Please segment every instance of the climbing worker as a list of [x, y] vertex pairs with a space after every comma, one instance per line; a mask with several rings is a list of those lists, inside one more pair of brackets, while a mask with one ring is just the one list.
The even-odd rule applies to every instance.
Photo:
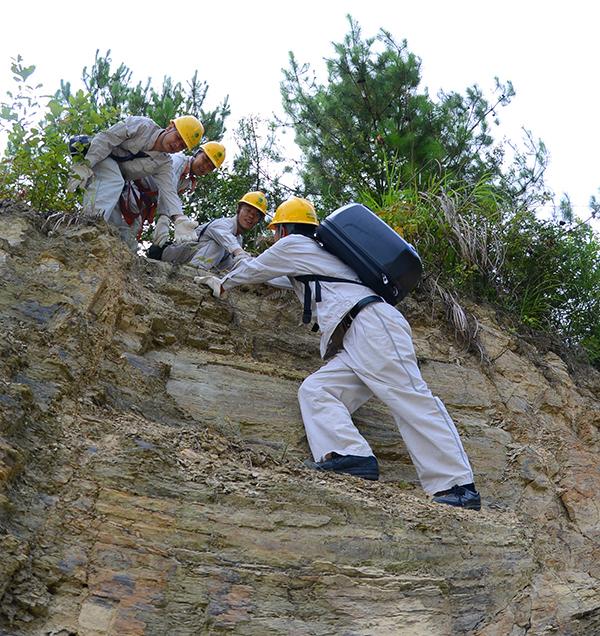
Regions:
[[[379, 479], [378, 463], [369, 444], [352, 422], [351, 414], [374, 395], [389, 407], [411, 457], [424, 490], [438, 503], [479, 510], [482, 502], [473, 482], [473, 473], [455, 426], [442, 402], [432, 395], [420, 373], [413, 346], [410, 327], [402, 314], [361, 282], [353, 269], [322, 247], [315, 239], [315, 230], [319, 223], [313, 206], [307, 199], [292, 197], [279, 206], [269, 226], [275, 233], [275, 244], [255, 258], [244, 260], [221, 279], [214, 276], [197, 276], [196, 281], [210, 286], [216, 298], [237, 285], [265, 282], [286, 275], [299, 298], [304, 299], [305, 287], [295, 276], [320, 276], [320, 293], [313, 305], [321, 331], [320, 352], [327, 363], [303, 381], [298, 394], [301, 412], [313, 460], [304, 463], [312, 469], [348, 474], [371, 480]], [[310, 284], [315, 299], [315, 279]], [[337, 282], [331, 278], [346, 279]]]
[[187, 115], [175, 118], [165, 130], [147, 117], [131, 116], [93, 137], [84, 158], [73, 166], [74, 177], [69, 181], [69, 190], [73, 191], [79, 187], [85, 188], [83, 206], [84, 212], [90, 216], [101, 217], [107, 222], [117, 227], [121, 236], [131, 249], [137, 250], [137, 234], [142, 220], [138, 215], [130, 225], [123, 217], [118, 204], [125, 182], [152, 176], [157, 184], [159, 206], [171, 216], [181, 214], [179, 233], [181, 241], [192, 235], [187, 223], [189, 219], [182, 214], [182, 206], [173, 178], [171, 154], [179, 152], [185, 148], [192, 149], [201, 141], [205, 129], [195, 116]]
[[149, 251], [148, 254], [151, 258], [153, 253], [162, 260], [176, 264], [188, 264], [203, 269], [225, 270], [230, 268], [239, 261], [251, 257], [243, 248], [243, 235], [255, 227], [259, 221], [263, 220], [267, 212], [267, 200], [265, 194], [259, 191], [252, 191], [246, 193], [238, 202], [235, 216], [216, 219], [199, 226], [195, 231], [195, 241], [179, 245], [167, 245], [161, 253]]
[[[187, 241], [196, 239], [193, 231], [199, 224], [181, 212], [164, 209], [165, 199], [159, 199], [159, 187], [153, 176], [146, 177], [126, 182], [119, 200], [119, 207], [126, 222], [131, 226], [136, 217], [141, 217], [137, 237], [139, 241], [144, 221], [152, 223], [156, 215], [156, 222], [153, 234], [153, 244], [161, 248], [169, 239], [170, 221], [174, 221], [177, 242], [181, 242], [183, 233], [183, 240]], [[177, 193], [180, 198], [186, 192], [194, 192], [198, 177], [208, 174], [221, 166], [227, 153], [222, 143], [211, 141], [204, 144], [191, 156], [181, 153], [171, 154], [172, 168], [172, 177], [176, 186]]]

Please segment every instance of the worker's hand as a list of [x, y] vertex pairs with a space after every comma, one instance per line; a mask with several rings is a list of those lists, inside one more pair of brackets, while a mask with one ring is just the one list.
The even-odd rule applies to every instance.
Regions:
[[74, 192], [79, 188], [85, 188], [93, 176], [93, 171], [86, 163], [77, 163], [72, 166], [71, 171], [72, 175], [69, 179], [67, 185], [67, 190], [70, 192]]
[[197, 241], [197, 236], [194, 230], [198, 227], [198, 223], [194, 220], [184, 215], [183, 215], [176, 218], [174, 222], [175, 232], [175, 243], [180, 243], [193, 241]]
[[159, 247], [163, 247], [169, 238], [170, 218], [165, 215], [160, 215], [157, 219], [153, 236], [153, 244]]
[[207, 285], [212, 291], [213, 297], [220, 298], [224, 296], [225, 292], [222, 287], [222, 280], [218, 277], [208, 275], [210, 276], [197, 276], [193, 279], [195, 283]]
[[237, 264], [239, 261], [244, 260], [250, 258], [252, 258], [251, 254], [250, 254], [245, 251], [241, 249], [239, 250], [238, 250], [232, 254], [232, 258], [233, 264]]

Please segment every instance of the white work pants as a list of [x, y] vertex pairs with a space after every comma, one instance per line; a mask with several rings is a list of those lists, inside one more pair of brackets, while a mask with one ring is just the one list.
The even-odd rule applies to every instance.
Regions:
[[94, 177], [84, 195], [83, 207], [86, 214], [96, 217], [102, 217], [108, 223], [118, 228], [119, 233], [123, 241], [135, 252], [138, 246], [137, 235], [140, 228], [141, 217], [137, 217], [131, 226], [127, 224], [122, 215], [119, 206], [119, 199], [125, 183], [118, 163], [109, 157], [93, 166]]
[[386, 303], [375, 303], [364, 308], [353, 321], [344, 339], [344, 348], [327, 363], [303, 382], [298, 393], [301, 411], [308, 440], [315, 461], [322, 461], [327, 453], [334, 452], [344, 455], [371, 456], [373, 452], [352, 421], [351, 414], [374, 394], [389, 407], [413, 462], [424, 490], [430, 494], [461, 484], [473, 482], [473, 474], [455, 426], [441, 401], [431, 393], [421, 376], [415, 356], [410, 327], [401, 313]]

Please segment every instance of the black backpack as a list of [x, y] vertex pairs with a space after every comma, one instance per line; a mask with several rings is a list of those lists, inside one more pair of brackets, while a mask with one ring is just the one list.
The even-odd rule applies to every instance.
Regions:
[[[422, 262], [416, 250], [385, 222], [363, 204], [351, 203], [336, 210], [323, 220], [316, 230], [316, 240], [327, 250], [336, 256], [357, 273], [362, 284], [370, 288], [391, 305], [395, 305], [417, 286], [422, 276], [423, 270]], [[320, 301], [320, 288], [319, 281], [357, 283], [351, 280], [315, 275], [296, 276], [305, 286], [303, 322], [307, 324], [311, 318], [311, 296], [309, 282], [315, 281], [316, 302]]]

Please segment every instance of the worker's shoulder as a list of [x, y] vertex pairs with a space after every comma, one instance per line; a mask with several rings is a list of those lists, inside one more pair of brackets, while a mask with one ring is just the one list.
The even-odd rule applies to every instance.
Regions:
[[127, 117], [122, 121], [129, 124], [146, 125], [150, 126], [159, 127], [157, 123], [149, 117], [136, 115], [127, 116]]
[[120, 123], [125, 126], [129, 136], [135, 137], [140, 136], [154, 138], [163, 130], [158, 124], [148, 117], [142, 116], [129, 116]]
[[190, 156], [186, 155], [182, 152], [177, 153], [173, 153], [168, 155], [172, 165], [173, 169], [177, 172], [183, 172], [183, 170], [187, 164], [191, 160]]
[[233, 226], [236, 220], [236, 216], [232, 217], [218, 217], [209, 222], [211, 226], [218, 227], [228, 227]]
[[299, 234], [292, 234], [278, 240], [270, 249], [274, 249], [275, 253], [285, 253], [289, 255], [297, 254], [309, 259], [311, 255], [317, 256], [324, 250], [317, 241], [309, 237]]
[[218, 231], [235, 232], [235, 225], [236, 217], [219, 217], [214, 219], [207, 221], [202, 222], [198, 229], [208, 231]]
[[313, 245], [318, 247], [318, 243], [314, 239], [304, 235], [300, 234], [290, 234], [278, 240], [276, 244], [286, 245], [289, 244], [296, 244], [300, 245], [313, 246]]

